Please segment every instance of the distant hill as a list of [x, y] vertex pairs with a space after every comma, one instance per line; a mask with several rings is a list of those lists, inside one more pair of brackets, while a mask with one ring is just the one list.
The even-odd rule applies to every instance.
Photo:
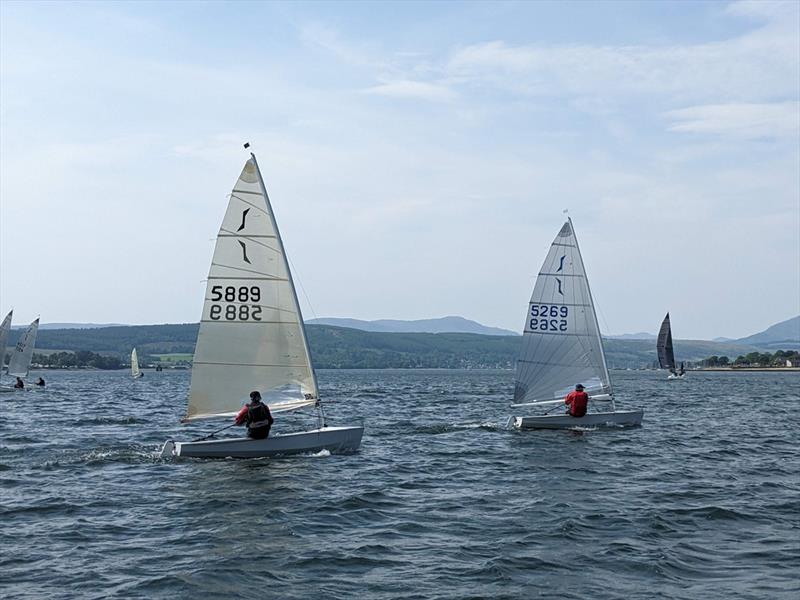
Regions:
[[[310, 325], [306, 328], [316, 368], [514, 368], [521, 341], [521, 336], [466, 333], [398, 333], [373, 332], [327, 325]], [[40, 351], [55, 350], [84, 350], [117, 356], [124, 360], [129, 356], [131, 348], [136, 347], [143, 361], [148, 355], [171, 353], [193, 353], [199, 324], [167, 324], [169, 325], [124, 326], [90, 329], [41, 330], [37, 339], [37, 347]], [[653, 340], [606, 339], [605, 348], [610, 368], [635, 368], [652, 366], [657, 359]], [[719, 343], [707, 341], [675, 340], [675, 354], [678, 361], [695, 361], [714, 355], [735, 358], [753, 351], [758, 348], [738, 343]], [[12, 330], [8, 345], [15, 344], [21, 332]]]
[[[125, 326], [124, 324], [117, 324], [113, 323], [105, 324], [83, 323], [40, 323], [39, 330], [64, 329], [92, 329]], [[12, 326], [12, 330], [20, 330], [27, 329], [30, 323], [24, 323], [22, 324], [17, 324]]]
[[604, 336], [608, 339], [631, 340], [654, 340], [658, 337], [654, 334], [643, 332], [638, 333], [614, 335], [610, 335]]
[[418, 320], [394, 320], [388, 319], [368, 321], [364, 320], [343, 318], [323, 318], [307, 320], [307, 324], [320, 325], [328, 325], [356, 329], [373, 332], [398, 333], [470, 333], [484, 335], [520, 335], [516, 332], [499, 328], [485, 326], [477, 322], [458, 316], [445, 316], [447, 317]]
[[747, 337], [736, 340], [736, 343], [756, 346], [763, 349], [783, 349], [787, 350], [800, 349], [800, 316], [797, 316], [778, 323], [771, 326], [765, 330]]

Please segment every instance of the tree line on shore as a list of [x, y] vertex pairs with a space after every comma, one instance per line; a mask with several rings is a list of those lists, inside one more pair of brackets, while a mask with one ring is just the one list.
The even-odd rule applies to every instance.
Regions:
[[745, 355], [741, 355], [732, 360], [726, 356], [712, 356], [706, 359], [701, 362], [702, 366], [707, 367], [782, 367], [786, 366], [788, 360], [794, 366], [800, 365], [800, 352], [791, 350], [779, 350], [774, 353], [764, 352], [752, 352]]
[[109, 370], [120, 369], [125, 366], [119, 357], [103, 355], [89, 351], [65, 352], [61, 351], [45, 355], [45, 354], [34, 353], [32, 359], [31, 364], [47, 368], [92, 368], [104, 370]]

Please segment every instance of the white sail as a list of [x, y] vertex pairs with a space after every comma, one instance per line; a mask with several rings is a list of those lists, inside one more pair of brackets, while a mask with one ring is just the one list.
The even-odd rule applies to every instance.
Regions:
[[11, 327], [13, 310], [11, 310], [0, 325], [0, 374], [5, 364], [6, 347], [9, 333]]
[[138, 362], [138, 358], [136, 349], [134, 348], [131, 353], [131, 374], [133, 378], [140, 378], [141, 374], [140, 368]]
[[12, 376], [21, 377], [27, 376], [29, 369], [33, 353], [40, 320], [38, 318], [31, 323], [25, 332], [20, 338], [12, 353], [9, 363], [8, 374]]
[[234, 187], [217, 239], [208, 279], [202, 316], [194, 357], [188, 407], [186, 419], [233, 415], [247, 402], [251, 391], [258, 390], [273, 412], [295, 409], [315, 404], [318, 393], [316, 380], [306, 339], [301, 313], [283, 245], [255, 156], [251, 155]]
[[590, 394], [611, 394], [611, 386], [598, 325], [586, 274], [571, 220], [567, 220], [557, 235], [538, 275], [527, 311], [521, 350], [517, 365], [514, 400], [517, 404], [563, 398], [577, 383], [582, 383]]

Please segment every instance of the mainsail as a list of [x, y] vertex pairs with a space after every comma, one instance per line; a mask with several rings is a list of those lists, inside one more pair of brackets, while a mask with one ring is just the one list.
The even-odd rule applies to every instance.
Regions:
[[234, 415], [247, 402], [251, 391], [259, 390], [273, 412], [294, 409], [316, 404], [318, 394], [317, 384], [306, 339], [302, 317], [284, 248], [255, 156], [251, 154], [234, 187], [217, 239], [208, 279], [202, 316], [194, 357], [188, 407], [186, 419]]
[[8, 375], [19, 377], [26, 377], [28, 373], [34, 349], [36, 337], [39, 325], [39, 318], [31, 323], [25, 332], [20, 338], [13, 351], [9, 362], [8, 371]]
[[135, 378], [139, 378], [141, 374], [140, 368], [138, 362], [138, 358], [136, 349], [134, 348], [131, 354], [131, 375]]
[[667, 313], [661, 325], [657, 340], [657, 352], [660, 367], [664, 369], [675, 370], [675, 363], [669, 313]]
[[13, 310], [11, 310], [0, 325], [0, 373], [5, 364], [6, 344], [7, 346], [8, 335], [11, 327]]
[[516, 403], [544, 401], [563, 397], [578, 383], [583, 383], [588, 393], [607, 394], [612, 392], [598, 324], [584, 266], [571, 220], [567, 220], [556, 237], [538, 275], [527, 311], [520, 355], [517, 364], [514, 399]]

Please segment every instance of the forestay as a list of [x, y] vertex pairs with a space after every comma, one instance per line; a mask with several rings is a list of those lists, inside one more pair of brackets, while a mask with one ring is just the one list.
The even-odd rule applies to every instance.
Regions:
[[318, 392], [299, 305], [281, 238], [255, 157], [251, 155], [234, 187], [217, 239], [208, 279], [202, 316], [194, 358], [188, 408], [186, 419], [233, 415], [249, 400], [250, 391], [259, 390], [273, 412], [315, 405]]
[[526, 316], [521, 351], [517, 365], [514, 400], [517, 404], [562, 398], [578, 383], [582, 383], [589, 393], [608, 394], [612, 392], [599, 329], [584, 266], [570, 219], [563, 226], [552, 244], [535, 284]]
[[657, 340], [657, 351], [659, 363], [661, 368], [675, 370], [675, 363], [669, 313], [667, 313], [661, 325]]
[[40, 320], [38, 318], [31, 323], [23, 335], [21, 336], [12, 352], [8, 368], [8, 374], [12, 376], [21, 377], [26, 377], [28, 373], [33, 353]]

